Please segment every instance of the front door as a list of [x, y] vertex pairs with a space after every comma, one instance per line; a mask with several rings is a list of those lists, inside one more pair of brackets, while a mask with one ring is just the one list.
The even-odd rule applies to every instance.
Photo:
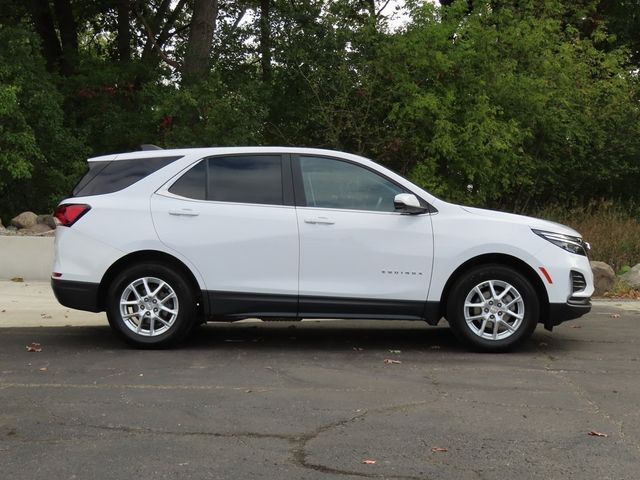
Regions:
[[299, 313], [301, 317], [339, 316], [345, 318], [419, 318], [423, 316], [430, 278], [433, 253], [431, 219], [429, 214], [412, 215], [400, 214], [394, 210], [394, 196], [400, 193], [408, 193], [406, 189], [380, 174], [355, 163], [328, 157], [302, 156], [294, 159], [294, 182], [296, 186], [297, 217], [300, 234], [300, 248]]

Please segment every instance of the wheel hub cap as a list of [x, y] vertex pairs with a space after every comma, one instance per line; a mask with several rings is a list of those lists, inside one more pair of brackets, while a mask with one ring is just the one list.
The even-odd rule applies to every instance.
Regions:
[[120, 314], [125, 325], [136, 334], [144, 336], [158, 336], [170, 329], [178, 316], [179, 304], [176, 293], [168, 283], [156, 277], [143, 277], [133, 281], [124, 289], [120, 299]]
[[484, 339], [493, 340], [500, 340], [510, 337], [521, 327], [524, 317], [524, 302], [521, 295], [513, 285], [501, 280], [487, 280], [475, 286], [467, 295], [464, 306], [464, 316], [468, 327], [474, 334]]

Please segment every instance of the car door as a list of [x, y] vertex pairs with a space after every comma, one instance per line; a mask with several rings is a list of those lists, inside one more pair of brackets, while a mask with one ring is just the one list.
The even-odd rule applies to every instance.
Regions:
[[362, 165], [342, 159], [328, 157], [299, 155], [293, 159], [294, 181], [300, 242], [299, 314], [303, 317], [330, 315], [348, 318], [423, 318], [434, 253], [430, 214], [408, 215], [394, 211], [394, 198], [398, 193], [411, 193], [385, 176]]
[[297, 311], [298, 277], [298, 230], [292, 190], [289, 157], [280, 155], [234, 155], [209, 157], [200, 161], [153, 195], [151, 202], [152, 215], [159, 238], [166, 245], [189, 259], [200, 271], [205, 281], [211, 310], [214, 315], [229, 316], [295, 316]]

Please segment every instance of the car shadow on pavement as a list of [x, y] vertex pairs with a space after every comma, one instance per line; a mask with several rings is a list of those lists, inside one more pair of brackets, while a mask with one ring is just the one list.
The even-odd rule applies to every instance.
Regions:
[[[319, 322], [282, 322], [222, 323], [214, 322], [196, 327], [186, 340], [176, 347], [182, 351], [223, 350], [306, 351], [331, 352], [352, 351], [420, 351], [465, 352], [469, 351], [455, 337], [443, 321], [437, 328], [418, 322], [390, 321], [323, 321]], [[129, 346], [106, 326], [30, 327], [1, 329], [6, 340], [13, 339], [18, 344], [36, 342], [62, 350], [125, 350], [136, 351], [136, 347]], [[541, 346], [548, 352], [565, 350], [569, 346], [562, 346], [561, 340], [557, 340], [539, 328], [530, 339], [514, 351], [524, 353], [539, 351]]]

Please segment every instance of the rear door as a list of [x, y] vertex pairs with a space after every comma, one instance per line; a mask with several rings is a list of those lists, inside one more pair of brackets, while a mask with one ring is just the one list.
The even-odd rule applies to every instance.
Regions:
[[293, 195], [289, 157], [280, 155], [234, 155], [203, 159], [189, 169], [173, 182], [153, 195], [151, 206], [154, 223], [161, 241], [186, 257], [199, 269], [205, 281], [212, 314], [224, 316], [295, 316], [297, 311], [298, 267], [298, 230]]

